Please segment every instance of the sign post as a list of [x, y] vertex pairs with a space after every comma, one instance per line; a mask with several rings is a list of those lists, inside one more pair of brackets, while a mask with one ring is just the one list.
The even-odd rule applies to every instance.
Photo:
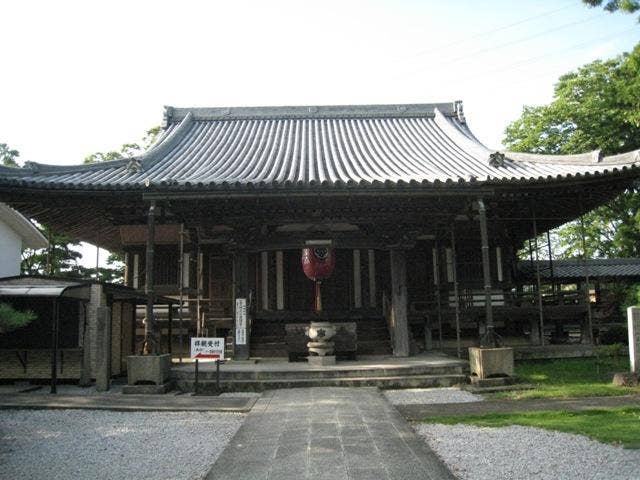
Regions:
[[219, 394], [220, 388], [219, 378], [220, 376], [220, 363], [224, 361], [224, 355], [225, 339], [217, 337], [191, 337], [191, 358], [195, 364], [195, 374], [194, 395], [199, 395], [199, 361], [212, 361], [216, 362], [216, 389]]
[[627, 309], [628, 317], [628, 329], [629, 347], [630, 369], [631, 373], [640, 373], [640, 307], [630, 307]]

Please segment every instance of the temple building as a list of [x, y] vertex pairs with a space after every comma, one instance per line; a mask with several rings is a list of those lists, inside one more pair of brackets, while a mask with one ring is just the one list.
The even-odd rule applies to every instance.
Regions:
[[[430, 104], [346, 106], [207, 108], [165, 108], [162, 136], [145, 154], [127, 159], [70, 167], [27, 162], [21, 169], [0, 167], [0, 199], [25, 215], [71, 237], [126, 254], [126, 285], [147, 292], [146, 318], [160, 318], [153, 299], [158, 296], [173, 297], [181, 307], [174, 316], [173, 347], [176, 352], [177, 335], [224, 335], [235, 358], [288, 356], [287, 325], [304, 323], [316, 318], [355, 325], [357, 354], [393, 354], [400, 357], [435, 348], [451, 350], [483, 342], [521, 345], [550, 343], [558, 324], [579, 325], [585, 342], [590, 342], [593, 329], [587, 293], [570, 305], [541, 301], [539, 271], [533, 295], [520, 280], [516, 253], [524, 242], [596, 208], [627, 189], [640, 175], [640, 151], [605, 157], [598, 151], [575, 155], [544, 155], [491, 150], [478, 141], [467, 126], [461, 102]], [[335, 250], [335, 272], [322, 283], [322, 313], [314, 313], [314, 284], [303, 275], [300, 249], [318, 244]], [[166, 331], [155, 321], [148, 322], [147, 341], [157, 350]], [[247, 323], [236, 317], [236, 299], [246, 299]], [[174, 328], [178, 317], [183, 327]]]

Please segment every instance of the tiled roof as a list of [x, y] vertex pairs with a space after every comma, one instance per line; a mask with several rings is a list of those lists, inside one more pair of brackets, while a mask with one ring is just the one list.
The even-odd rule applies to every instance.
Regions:
[[492, 151], [480, 143], [468, 129], [460, 102], [438, 104], [304, 107], [180, 108], [166, 107], [164, 133], [155, 146], [139, 157], [90, 165], [58, 166], [30, 163], [20, 170], [0, 168], [0, 184], [7, 184], [67, 189], [143, 189], [151, 187], [162, 189], [224, 188], [335, 187], [358, 185], [372, 188], [400, 184], [426, 185], [456, 183], [476, 183], [531, 182], [572, 177], [605, 175], [637, 167], [640, 163], [640, 151], [603, 158], [596, 152], [580, 155], [554, 156]]
[[[555, 260], [552, 262], [553, 270], [553, 277], [557, 279], [577, 279], [584, 278], [588, 275], [593, 278], [640, 278], [640, 258], [616, 258], [612, 259], [593, 259], [585, 261], [579, 259], [565, 260]], [[521, 275], [526, 278], [535, 278], [536, 270], [536, 262], [524, 261], [518, 262], [518, 269]], [[540, 260], [538, 263], [540, 270], [541, 277], [547, 279], [551, 278], [551, 270], [549, 262]]]

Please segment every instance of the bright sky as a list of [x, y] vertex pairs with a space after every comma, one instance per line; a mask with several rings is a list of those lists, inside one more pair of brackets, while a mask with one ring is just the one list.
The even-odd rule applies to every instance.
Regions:
[[573, 0], [435, 0], [307, 1], [301, 0], [235, 1], [35, 1], [3, 2], [0, 7], [3, 72], [0, 77], [0, 141], [20, 151], [20, 159], [57, 164], [80, 163], [89, 153], [118, 148], [122, 143], [138, 141], [147, 129], [161, 122], [163, 105], [186, 106], [305, 105], [381, 103], [412, 103], [463, 100], [467, 120], [477, 137], [490, 147], [499, 148], [506, 125], [519, 116], [523, 105], [548, 103], [558, 76], [587, 62], [631, 50], [640, 39], [636, 15], [606, 13]]

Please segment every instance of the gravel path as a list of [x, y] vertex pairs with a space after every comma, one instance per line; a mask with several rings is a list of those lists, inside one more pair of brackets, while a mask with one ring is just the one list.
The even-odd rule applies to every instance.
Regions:
[[19, 410], [0, 410], [0, 479], [41, 479], [45, 478], [68, 479], [199, 479], [205, 475], [242, 423], [245, 415], [229, 413], [153, 413], [67, 410], [59, 411]]
[[394, 405], [423, 404], [464, 403], [482, 401], [483, 397], [455, 388], [417, 388], [413, 389], [387, 390], [383, 392], [387, 399]]
[[416, 429], [419, 435], [423, 436], [429, 445], [445, 462], [456, 476], [464, 480], [524, 479], [551, 480], [637, 480], [640, 476], [640, 450], [629, 450], [600, 443], [583, 436], [520, 426], [512, 426], [500, 428], [486, 428], [464, 425], [420, 424]]

